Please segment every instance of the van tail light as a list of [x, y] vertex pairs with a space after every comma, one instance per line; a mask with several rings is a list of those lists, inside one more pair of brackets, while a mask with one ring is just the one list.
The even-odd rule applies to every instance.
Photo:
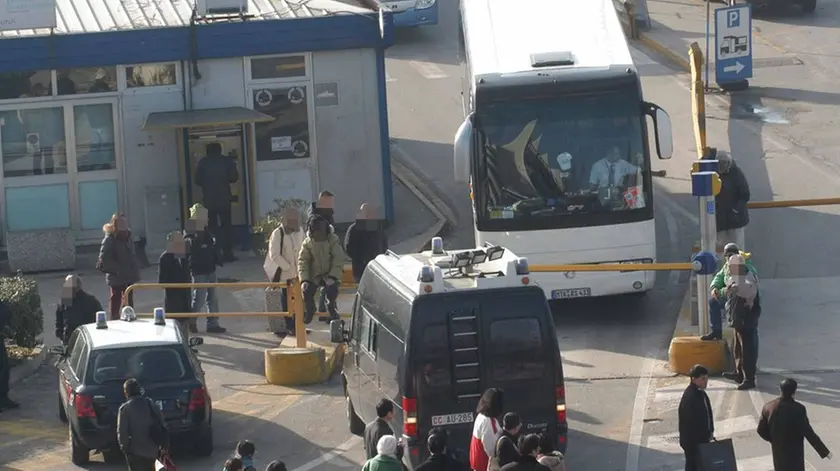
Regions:
[[562, 424], [566, 422], [566, 413], [565, 394], [565, 390], [564, 386], [558, 386], [555, 391], [556, 401], [556, 416], [558, 424]]
[[193, 389], [190, 393], [190, 398], [188, 406], [188, 410], [192, 411], [205, 409], [206, 405], [206, 395], [205, 391], [203, 387], [198, 387]]
[[75, 412], [76, 410], [76, 416], [82, 418], [84, 417], [89, 418], [93, 418], [96, 416], [94, 411], [92, 397], [88, 395], [84, 394], [75, 394], [73, 401]]
[[404, 413], [404, 419], [403, 434], [408, 437], [412, 438], [416, 438], [418, 434], [417, 413], [417, 408], [416, 399], [412, 398], [404, 397], [402, 401], [402, 406]]

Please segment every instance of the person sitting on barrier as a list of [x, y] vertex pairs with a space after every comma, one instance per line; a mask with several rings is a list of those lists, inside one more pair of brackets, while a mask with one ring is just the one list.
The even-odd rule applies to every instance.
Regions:
[[358, 284], [368, 263], [378, 255], [386, 252], [388, 248], [388, 241], [381, 221], [376, 218], [375, 209], [366, 203], [361, 205], [355, 221], [348, 229], [345, 238], [345, 249], [352, 262], [352, 269], [354, 280]]
[[[189, 261], [187, 257], [187, 246], [183, 234], [179, 231], [172, 231], [167, 236], [167, 250], [159, 257], [159, 270], [158, 283], [164, 284], [173, 283], [191, 283], [191, 279]], [[164, 309], [166, 313], [186, 313], [191, 312], [191, 290], [187, 288], [164, 288]], [[177, 319], [186, 337], [188, 334], [189, 318]]]
[[727, 293], [726, 307], [728, 323], [735, 331], [735, 342], [733, 353], [736, 369], [734, 373], [725, 373], [724, 377], [739, 383], [738, 390], [746, 390], [755, 388], [755, 376], [757, 368], [758, 348], [758, 321], [761, 311], [760, 300], [758, 296], [758, 279], [750, 271], [743, 256], [737, 254], [731, 256], [728, 261], [730, 276], [726, 277]]
[[741, 252], [737, 244], [729, 242], [724, 249], [724, 265], [717, 273], [714, 277], [710, 285], [711, 295], [709, 299], [709, 324], [710, 328], [709, 333], [701, 337], [702, 340], [718, 340], [722, 339], [722, 317], [727, 298], [726, 293], [727, 286], [726, 281], [730, 275], [729, 258], [733, 255], [740, 254], [745, 260], [746, 267], [753, 275], [757, 277], [757, 272], [751, 260], [751, 253]]
[[305, 310], [304, 319], [305, 324], [310, 323], [315, 314], [315, 302], [314, 298], [318, 287], [322, 287], [327, 297], [326, 304], [330, 319], [339, 319], [337, 308], [337, 300], [339, 289], [339, 285], [343, 272], [343, 267], [346, 257], [338, 236], [331, 232], [328, 221], [322, 217], [316, 216], [311, 220], [307, 236], [302, 244], [298, 260], [298, 273], [303, 294]]
[[82, 290], [82, 279], [77, 275], [71, 274], [66, 276], [65, 281], [62, 287], [61, 300], [57, 307], [55, 315], [55, 336], [66, 346], [71, 334], [78, 326], [95, 322], [96, 313], [103, 310], [101, 303], [92, 295]]
[[[268, 271], [273, 270], [270, 281], [276, 283], [280, 282], [285, 283], [287, 287], [294, 283], [298, 275], [298, 256], [305, 236], [300, 229], [300, 210], [290, 206], [283, 208], [281, 224], [270, 234], [268, 250], [264, 267]], [[274, 317], [269, 317], [269, 328], [277, 337], [284, 337], [288, 334], [295, 335], [295, 325], [294, 318], [288, 317], [281, 319]], [[287, 288], [282, 288], [281, 293], [281, 309], [288, 313]]]
[[731, 154], [725, 151], [713, 148], [708, 148], [704, 160], [719, 160], [718, 171], [721, 182], [721, 186], [719, 194], [715, 196], [716, 216], [717, 243], [718, 247], [732, 241], [743, 250], [745, 246], [744, 228], [749, 224], [749, 215], [747, 205], [751, 197], [749, 184], [743, 172], [737, 164]]
[[[217, 283], [216, 267], [223, 265], [222, 254], [214, 236], [208, 230], [208, 210], [199, 204], [195, 204], [190, 209], [190, 216], [187, 235], [189, 264], [193, 283]], [[218, 298], [215, 288], [196, 288], [192, 290], [191, 312], [203, 312], [205, 305], [210, 314], [219, 312]], [[225, 333], [226, 329], [220, 325], [218, 317], [208, 316], [206, 320], [206, 331], [210, 333]], [[188, 323], [191, 334], [197, 332], [197, 319], [191, 318]]]
[[[313, 218], [317, 216], [323, 217], [329, 224], [329, 229], [331, 233], [335, 233], [334, 224], [334, 194], [328, 190], [324, 190], [319, 193], [317, 201], [312, 203], [309, 209], [306, 223], [304, 229], [308, 231]], [[325, 291], [321, 288], [318, 303], [318, 312], [326, 312], [326, 296]]]

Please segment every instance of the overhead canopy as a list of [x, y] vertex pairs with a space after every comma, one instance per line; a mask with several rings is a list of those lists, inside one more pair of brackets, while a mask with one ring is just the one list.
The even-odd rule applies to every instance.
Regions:
[[147, 117], [142, 128], [145, 131], [150, 131], [209, 126], [226, 126], [244, 123], [264, 122], [273, 121], [274, 117], [243, 107], [228, 107], [222, 108], [183, 111], [150, 113]]

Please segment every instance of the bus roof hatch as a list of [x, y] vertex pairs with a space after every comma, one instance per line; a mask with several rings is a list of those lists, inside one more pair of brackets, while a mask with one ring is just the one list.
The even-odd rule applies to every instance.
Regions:
[[531, 54], [531, 67], [536, 68], [548, 67], [567, 66], [574, 65], [575, 63], [573, 55], [570, 51], [559, 51], [557, 52], [547, 52]]

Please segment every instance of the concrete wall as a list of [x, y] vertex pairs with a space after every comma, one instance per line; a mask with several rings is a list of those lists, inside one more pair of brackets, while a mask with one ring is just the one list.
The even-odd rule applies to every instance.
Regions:
[[384, 197], [375, 50], [370, 49], [319, 52], [313, 53], [313, 72], [316, 95], [320, 84], [338, 83], [338, 106], [316, 106], [319, 102], [316, 96], [315, 118], [315, 137], [317, 145], [317, 166], [320, 188], [316, 190], [327, 189], [336, 194], [336, 208], [335, 219], [337, 223], [352, 222], [360, 205], [365, 202], [376, 203], [381, 214], [384, 210]]

